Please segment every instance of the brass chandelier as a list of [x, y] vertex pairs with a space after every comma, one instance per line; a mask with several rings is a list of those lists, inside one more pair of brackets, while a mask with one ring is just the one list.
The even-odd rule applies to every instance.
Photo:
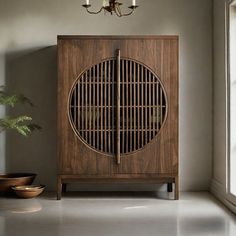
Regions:
[[127, 13], [123, 13], [121, 9], [121, 7], [122, 3], [118, 2], [118, 0], [103, 0], [103, 4], [101, 8], [97, 11], [91, 11], [88, 9], [92, 6], [91, 5], [89, 1], [90, 0], [86, 0], [86, 3], [83, 5], [82, 5], [85, 9], [86, 7], [87, 12], [91, 14], [97, 14], [101, 12], [102, 11], [104, 11], [104, 13], [109, 13], [112, 15], [114, 14], [118, 16], [119, 17], [127, 16], [131, 15], [138, 6], [136, 4], [136, 0], [132, 0], [132, 4], [133, 5], [129, 6], [130, 11]]

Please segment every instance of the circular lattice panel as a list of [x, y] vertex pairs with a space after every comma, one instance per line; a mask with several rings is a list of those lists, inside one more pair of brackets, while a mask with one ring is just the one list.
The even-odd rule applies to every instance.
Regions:
[[120, 87], [120, 154], [126, 154], [141, 149], [153, 139], [157, 135], [165, 120], [167, 112], [167, 99], [163, 88], [157, 76], [153, 73], [144, 65], [135, 61], [121, 58], [120, 65], [120, 83], [117, 85], [116, 80], [116, 76], [117, 72], [115, 59], [106, 60], [93, 66], [80, 75], [75, 82], [71, 90], [69, 102], [69, 118], [73, 129], [81, 140], [89, 146], [97, 151], [105, 153], [112, 154], [116, 152], [115, 140], [117, 136], [116, 115], [116, 97], [117, 86], [121, 86]]

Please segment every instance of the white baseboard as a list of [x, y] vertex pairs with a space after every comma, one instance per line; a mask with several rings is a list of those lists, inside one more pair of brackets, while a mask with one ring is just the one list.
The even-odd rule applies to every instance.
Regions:
[[236, 214], [236, 205], [235, 205], [230, 201], [228, 200], [229, 198], [227, 194], [224, 186], [216, 180], [214, 179], [211, 180], [210, 192], [219, 200], [229, 209], [235, 214]]

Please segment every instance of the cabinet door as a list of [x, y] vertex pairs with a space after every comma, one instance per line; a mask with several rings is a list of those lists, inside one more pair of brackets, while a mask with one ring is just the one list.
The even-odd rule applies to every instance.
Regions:
[[[112, 107], [112, 95], [110, 94], [113, 87], [108, 88], [104, 85], [106, 82], [105, 73], [111, 73], [105, 71], [108, 65], [103, 63], [103, 59], [112, 59], [115, 54], [114, 49], [119, 45], [119, 41], [106, 39], [102, 40], [81, 37], [75, 38], [65, 38], [63, 37], [58, 39], [58, 74], [59, 78], [58, 85], [58, 139], [59, 161], [59, 173], [64, 174], [103, 175], [108, 177], [111, 172], [112, 158], [114, 151], [110, 150], [114, 145], [107, 143], [104, 137], [104, 130], [108, 128], [108, 124], [111, 120], [106, 124], [103, 119], [106, 115], [106, 107], [109, 103]], [[113, 154], [105, 153], [106, 147]], [[111, 60], [109, 60], [109, 67], [115, 63]], [[113, 128], [110, 124], [109, 129], [112, 130]], [[112, 74], [109, 79], [113, 79]], [[108, 135], [112, 134], [109, 130]], [[113, 139], [109, 138], [109, 142]]]
[[130, 40], [122, 40], [120, 49], [121, 59], [120, 71], [121, 69], [120, 82], [121, 89], [120, 112], [121, 116], [120, 129], [120, 143], [121, 161], [119, 165], [115, 164], [116, 160], [114, 159], [112, 172], [116, 174], [157, 174], [164, 175], [177, 174], [178, 170], [178, 39], [175, 37], [171, 38], [159, 37], [154, 38]]

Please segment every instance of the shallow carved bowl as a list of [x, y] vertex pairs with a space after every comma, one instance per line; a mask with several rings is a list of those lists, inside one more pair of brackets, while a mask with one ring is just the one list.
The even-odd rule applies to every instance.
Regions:
[[0, 192], [7, 192], [11, 190], [11, 187], [15, 186], [26, 185], [31, 185], [34, 180], [36, 176], [36, 174], [28, 173], [11, 173], [9, 174], [0, 174]]
[[23, 185], [25, 186], [20, 186], [12, 187], [12, 188], [18, 197], [25, 198], [33, 198], [41, 194], [43, 191], [45, 187], [44, 185]]

